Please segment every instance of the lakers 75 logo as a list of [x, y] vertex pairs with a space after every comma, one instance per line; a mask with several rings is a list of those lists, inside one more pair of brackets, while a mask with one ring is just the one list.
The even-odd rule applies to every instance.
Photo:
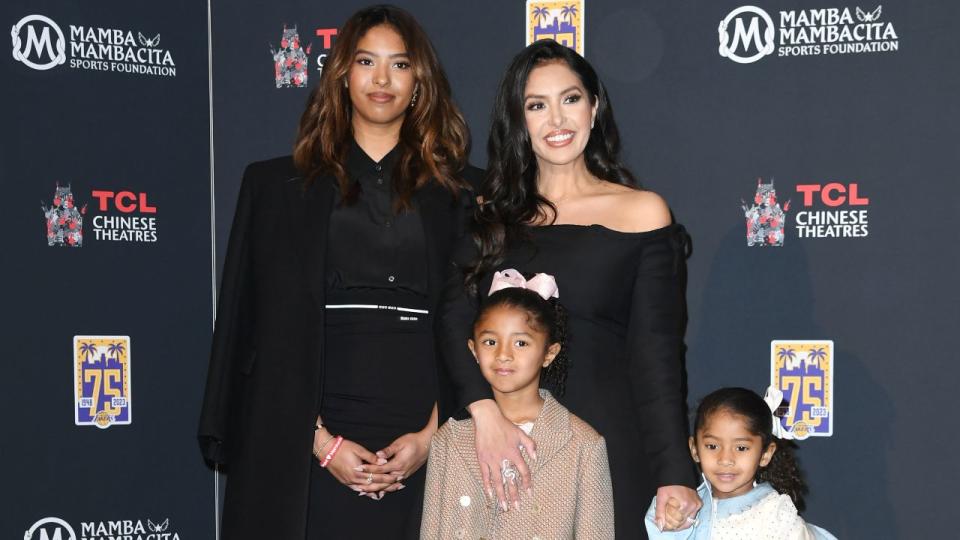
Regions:
[[788, 405], [787, 413], [780, 418], [781, 425], [796, 439], [801, 440], [811, 436], [829, 436], [833, 434], [834, 414], [834, 345], [832, 340], [773, 340], [771, 344], [771, 384], [781, 390]]
[[94, 425], [102, 429], [118, 424], [131, 424], [130, 338], [126, 336], [75, 336], [73, 343], [73, 354], [75, 381], [75, 425]]

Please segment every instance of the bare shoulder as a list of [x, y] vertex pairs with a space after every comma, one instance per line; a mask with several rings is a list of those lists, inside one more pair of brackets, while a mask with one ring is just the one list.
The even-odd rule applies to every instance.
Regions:
[[622, 232], [637, 233], [645, 232], [666, 227], [672, 223], [672, 218], [669, 207], [664, 199], [655, 192], [616, 184], [605, 185], [603, 220], [603, 224], [611, 228]]
[[625, 216], [625, 225], [629, 227], [632, 232], [644, 232], [665, 227], [671, 224], [672, 219], [669, 207], [664, 199], [654, 191], [640, 190], [632, 190], [621, 195], [619, 203], [621, 215]]

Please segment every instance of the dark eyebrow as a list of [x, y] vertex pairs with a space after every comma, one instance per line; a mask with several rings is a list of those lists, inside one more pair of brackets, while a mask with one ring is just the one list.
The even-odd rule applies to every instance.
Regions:
[[[578, 91], [583, 92], [583, 90], [580, 86], [574, 85], [564, 90], [559, 93], [561, 95], [565, 94], [573, 90], [577, 90]], [[524, 100], [533, 99], [542, 99], [546, 97], [542, 95], [528, 95], [524, 97]]]
[[[373, 56], [380, 56], [372, 51], [370, 51], [363, 49], [358, 49], [355, 54], [355, 56], [361, 54], [367, 54]], [[389, 58], [405, 57], [409, 57], [408, 52], [399, 52], [401, 53], [396, 53], [388, 55]]]

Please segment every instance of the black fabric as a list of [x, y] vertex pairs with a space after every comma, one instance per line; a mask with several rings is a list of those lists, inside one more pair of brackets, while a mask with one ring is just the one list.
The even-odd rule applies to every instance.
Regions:
[[[556, 276], [561, 301], [568, 313], [568, 352], [571, 363], [564, 396], [557, 398], [572, 412], [586, 421], [606, 438], [614, 489], [617, 538], [645, 538], [644, 513], [659, 485], [696, 485], [696, 475], [687, 447], [687, 423], [685, 417], [684, 336], [686, 324], [685, 267], [686, 232], [678, 225], [643, 233], [622, 233], [599, 226], [556, 225], [530, 228], [531, 241], [508, 250], [505, 260], [497, 269], [515, 268], [529, 277], [540, 271]], [[458, 392], [458, 407], [489, 396], [490, 388], [459, 341], [465, 340], [478, 303], [486, 296], [492, 276], [488, 276], [479, 284], [480, 298], [470, 298], [453, 272], [447, 285], [441, 313], [445, 335], [443, 355]], [[467, 239], [457, 255], [461, 263], [472, 259]]]
[[[355, 310], [327, 310], [325, 333], [325, 368], [322, 415], [329, 430], [374, 452], [388, 445], [401, 435], [423, 429], [436, 400], [436, 356], [430, 316], [391, 311], [359, 309]], [[424, 467], [402, 482], [406, 487], [377, 501], [362, 497], [338, 482], [331, 474], [314, 463], [312, 467], [307, 539], [350, 538], [419, 538], [419, 522], [425, 474]]]
[[422, 221], [415, 210], [396, 212], [392, 209], [393, 195], [392, 175], [399, 151], [396, 147], [378, 162], [374, 161], [354, 141], [348, 154], [347, 170], [358, 191], [352, 204], [336, 204], [330, 217], [326, 280], [328, 288], [340, 297], [339, 292], [352, 289], [387, 289], [410, 292], [426, 297], [428, 293], [426, 262], [426, 251]]
[[[289, 156], [249, 165], [244, 175], [223, 272], [212, 349], [198, 436], [204, 457], [225, 467], [228, 472], [222, 522], [223, 540], [303, 539], [306, 534], [316, 404], [322, 401], [321, 390], [325, 364], [325, 344], [326, 258], [329, 219], [336, 196], [332, 177], [320, 177], [309, 183], [300, 178]], [[432, 182], [414, 193], [425, 236], [428, 285], [427, 305], [434, 311], [440, 295], [440, 287], [456, 241], [463, 233], [475, 202], [472, 194], [465, 190], [456, 195]], [[452, 398], [444, 366], [436, 365], [440, 408], [449, 409]], [[481, 172], [472, 168], [462, 173], [465, 179], [475, 184]]]

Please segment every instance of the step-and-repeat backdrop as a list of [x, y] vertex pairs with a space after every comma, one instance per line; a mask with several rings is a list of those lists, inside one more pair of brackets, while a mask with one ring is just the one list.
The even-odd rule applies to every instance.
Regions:
[[[473, 133], [472, 162], [483, 167], [490, 106], [501, 74], [511, 57], [531, 39], [549, 37], [581, 50], [609, 87], [623, 136], [627, 161], [648, 187], [664, 195], [695, 240], [690, 266], [689, 404], [718, 386], [781, 387], [791, 405], [783, 425], [797, 440], [810, 488], [806, 517], [844, 538], [939, 538], [952, 530], [948, 506], [956, 481], [948, 449], [960, 442], [952, 423], [958, 355], [950, 337], [960, 325], [954, 219], [960, 209], [957, 182], [960, 123], [957, 28], [960, 6], [947, 0], [860, 5], [853, 2], [609, 0], [398, 1], [427, 28]], [[209, 33], [206, 1], [148, 4], [17, 1], [0, 6], [0, 17], [11, 29], [11, 53], [3, 63], [2, 200], [11, 224], [2, 265], [5, 372], [0, 386], [8, 421], [1, 449], [3, 488], [0, 536], [75, 539], [135, 539], [214, 538], [218, 475], [204, 468], [194, 438], [211, 326], [212, 284], [221, 263], [244, 164], [290, 152], [300, 113], [346, 18], [365, 2], [212, 2]], [[212, 73], [208, 73], [208, 35], [212, 46]]]

